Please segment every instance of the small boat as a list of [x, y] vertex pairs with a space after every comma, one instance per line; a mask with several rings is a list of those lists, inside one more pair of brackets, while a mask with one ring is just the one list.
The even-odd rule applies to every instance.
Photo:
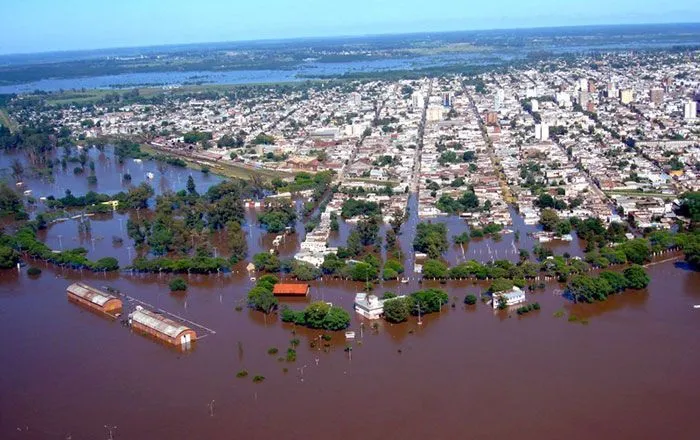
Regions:
[[695, 310], [696, 309], [700, 309], [700, 304], [696, 305], [694, 305]]
[[345, 334], [346, 339], [354, 339], [355, 337], [355, 332], [353, 331], [346, 331]]
[[155, 173], [150, 172], [149, 171], [146, 175], [148, 179], [153, 179], [155, 175], [153, 174]]
[[402, 278], [401, 281], [402, 284], [406, 284], [409, 283], [409, 279], [407, 278]]

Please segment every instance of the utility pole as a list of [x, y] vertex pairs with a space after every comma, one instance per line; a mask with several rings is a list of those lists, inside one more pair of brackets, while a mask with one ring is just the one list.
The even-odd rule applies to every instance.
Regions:
[[118, 426], [104, 425], [108, 432], [108, 435], [107, 440], [114, 440], [114, 431], [116, 431]]
[[208, 405], [209, 407], [210, 417], [213, 417], [214, 415], [214, 408], [215, 400], [212, 400]]

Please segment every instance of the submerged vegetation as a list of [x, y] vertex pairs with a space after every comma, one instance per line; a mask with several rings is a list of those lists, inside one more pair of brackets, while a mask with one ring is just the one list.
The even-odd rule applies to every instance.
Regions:
[[303, 310], [296, 311], [286, 306], [283, 307], [280, 314], [282, 321], [314, 329], [321, 329], [331, 331], [338, 331], [347, 328], [350, 322], [350, 315], [342, 307], [332, 306], [325, 302], [321, 301], [317, 301], [312, 303]]

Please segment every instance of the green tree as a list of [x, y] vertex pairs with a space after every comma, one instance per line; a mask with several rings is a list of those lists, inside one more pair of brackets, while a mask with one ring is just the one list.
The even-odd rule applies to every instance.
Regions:
[[426, 253], [433, 259], [439, 258], [449, 247], [447, 236], [447, 225], [440, 223], [433, 224], [429, 223], [418, 223], [417, 230], [413, 245], [415, 250]]
[[378, 268], [372, 265], [365, 262], [359, 262], [354, 264], [350, 268], [350, 274], [351, 278], [355, 281], [360, 281], [375, 280], [378, 275]]
[[490, 286], [488, 290], [491, 293], [495, 293], [507, 291], [511, 290], [513, 288], [514, 284], [512, 280], [502, 278], [498, 278], [493, 281]]
[[648, 240], [640, 238], [627, 241], [619, 245], [619, 248], [625, 253], [627, 260], [635, 264], [642, 264], [650, 260], [651, 256], [651, 246]]
[[306, 262], [295, 260], [292, 264], [292, 273], [298, 280], [305, 281], [310, 281], [319, 278], [321, 275], [321, 271], [311, 264]]
[[92, 270], [97, 271], [104, 271], [108, 272], [115, 271], [119, 269], [119, 264], [117, 259], [113, 257], [104, 257], [99, 259], [92, 264]]
[[348, 237], [347, 244], [347, 249], [351, 256], [358, 256], [363, 252], [364, 248], [360, 234], [357, 229], [353, 229]]
[[627, 278], [623, 275], [617, 272], [609, 271], [604, 271], [600, 273], [599, 277], [605, 280], [609, 284], [611, 288], [614, 293], [618, 293], [624, 291], [629, 285]]
[[361, 242], [363, 246], [373, 245], [377, 243], [379, 228], [379, 223], [376, 217], [372, 217], [358, 221], [356, 229], [359, 235]]
[[192, 175], [189, 175], [187, 181], [186, 187], [188, 194], [193, 195], [197, 195], [197, 193], [195, 183], [193, 178]]
[[540, 222], [543, 226], [545, 231], [554, 231], [557, 225], [559, 224], [560, 220], [557, 212], [552, 209], [542, 209], [540, 216]]
[[448, 303], [450, 297], [443, 290], [437, 289], [427, 289], [412, 293], [410, 297], [412, 302], [412, 314], [417, 315], [418, 313], [425, 314], [439, 312], [443, 305]]
[[392, 298], [385, 300], [383, 307], [384, 318], [388, 321], [394, 323], [398, 323], [406, 321], [410, 315], [412, 306], [410, 299], [405, 297], [401, 298], [397, 297], [398, 298]]
[[236, 221], [231, 221], [227, 224], [228, 240], [228, 245], [231, 255], [230, 259], [233, 264], [237, 263], [245, 258], [248, 251], [246, 237], [240, 223]]
[[20, 258], [18, 253], [15, 250], [8, 246], [0, 246], [0, 268], [6, 269], [15, 267], [19, 261]]
[[446, 265], [442, 262], [434, 259], [430, 259], [425, 262], [423, 266], [422, 273], [425, 278], [431, 278], [442, 279], [448, 277], [448, 269]]
[[394, 270], [388, 267], [384, 267], [382, 275], [383, 280], [395, 280], [397, 279], [399, 274]]
[[323, 301], [317, 301], [311, 303], [304, 311], [304, 318], [307, 326], [318, 329], [323, 328], [325, 318], [332, 306]]
[[350, 316], [347, 311], [342, 308], [335, 306], [331, 306], [327, 313], [323, 319], [322, 324], [322, 328], [326, 330], [333, 331], [337, 331], [342, 330], [348, 327], [350, 323]]
[[336, 254], [328, 254], [324, 256], [324, 260], [321, 266], [321, 271], [325, 274], [331, 275], [336, 274], [346, 265]]
[[249, 306], [256, 310], [269, 314], [277, 308], [278, 304], [278, 300], [274, 296], [272, 292], [276, 279], [277, 278], [268, 278], [262, 277], [256, 284], [256, 286], [248, 292], [248, 302]]
[[629, 287], [635, 289], [642, 289], [647, 287], [650, 281], [650, 278], [643, 267], [638, 265], [634, 265], [624, 270], [624, 277], [627, 281]]
[[256, 270], [263, 270], [269, 272], [275, 272], [279, 271], [280, 267], [280, 261], [276, 255], [265, 252], [262, 252], [254, 255], [252, 261], [256, 268]]

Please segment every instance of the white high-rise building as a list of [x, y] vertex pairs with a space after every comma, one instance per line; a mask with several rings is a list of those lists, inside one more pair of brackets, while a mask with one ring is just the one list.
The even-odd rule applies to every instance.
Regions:
[[495, 95], [494, 98], [494, 110], [499, 111], [504, 102], [505, 98], [505, 94], [504, 90], [500, 89], [498, 90], [497, 90]]
[[531, 102], [531, 108], [532, 112], [538, 112], [539, 110], [539, 103], [536, 99], [532, 99]]
[[583, 90], [579, 92], [578, 97], [578, 101], [579, 105], [585, 109], [587, 105], [590, 100], [590, 95], [587, 90]]
[[684, 108], [684, 119], [688, 121], [697, 119], [697, 102], [695, 101], [689, 101], [685, 103]]
[[443, 110], [443, 106], [431, 105], [427, 108], [426, 119], [429, 122], [437, 122], [442, 120]]
[[571, 96], [569, 93], [563, 92], [559, 92], [555, 94], [555, 99], [557, 103], [560, 107], [570, 107], [571, 105]]
[[418, 91], [415, 91], [412, 95], [412, 105], [414, 110], [421, 110], [421, 112], [425, 105], [425, 101], [422, 93]]
[[535, 127], [535, 138], [539, 140], [543, 140], [544, 141], [549, 139], [549, 128], [548, 124], [544, 123], [540, 123], [542, 124], [536, 124]]
[[578, 81], [579, 91], [588, 91], [588, 80], [589, 79], [583, 78]]
[[360, 93], [355, 92], [351, 92], [349, 96], [350, 100], [350, 105], [356, 107], [360, 107], [361, 105], [361, 97]]
[[632, 89], [624, 89], [620, 91], [620, 102], [625, 105], [632, 103], [634, 100], [634, 93]]

